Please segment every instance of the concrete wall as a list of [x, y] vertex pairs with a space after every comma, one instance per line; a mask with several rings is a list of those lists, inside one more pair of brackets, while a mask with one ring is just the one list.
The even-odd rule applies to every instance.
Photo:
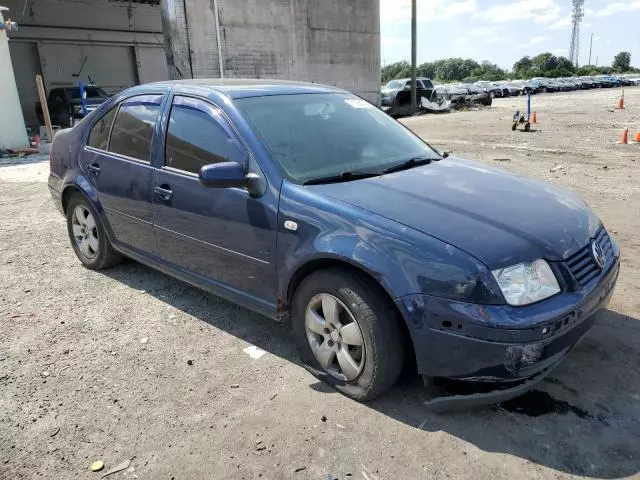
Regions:
[[[0, 30], [0, 149], [28, 147], [29, 145], [23, 119], [13, 70], [10, 55], [7, 36], [5, 30]], [[2, 14], [0, 12], [0, 22], [4, 22]]]
[[[182, 66], [181, 71], [190, 70], [195, 78], [220, 77], [219, 50], [222, 54], [224, 77], [277, 78], [311, 81], [337, 86], [354, 92], [374, 102], [379, 102], [380, 54], [379, 17], [380, 13], [379, 0], [244, 0], [240, 2], [233, 0], [217, 0], [221, 42], [220, 50], [216, 38], [214, 0], [161, 0], [165, 13], [165, 31], [179, 32], [171, 46], [174, 61]], [[181, 78], [174, 70], [173, 78]]]
[[88, 75], [92, 76], [96, 83], [112, 93], [136, 84], [168, 79], [168, 73], [164, 52], [163, 32], [159, 5], [99, 0], [12, 0], [0, 0], [1, 4], [11, 9], [4, 14], [19, 23], [19, 30], [10, 34], [10, 49], [23, 112], [28, 125], [38, 124], [33, 106], [37, 96], [35, 88], [35, 74], [42, 73], [46, 90], [59, 85], [77, 85], [78, 80], [88, 81]]

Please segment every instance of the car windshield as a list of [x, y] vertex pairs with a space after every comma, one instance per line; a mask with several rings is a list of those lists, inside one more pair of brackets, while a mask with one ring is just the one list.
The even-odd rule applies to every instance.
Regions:
[[413, 158], [423, 158], [440, 159], [439, 155], [415, 135], [373, 105], [351, 94], [329, 93], [267, 96], [241, 99], [235, 101], [276, 159], [290, 178], [301, 183], [310, 180], [348, 172], [371, 173], [381, 173], [388, 168]]
[[[109, 96], [105, 91], [98, 87], [88, 86], [85, 88], [86, 94], [86, 98], [104, 98]], [[79, 88], [68, 88], [66, 90], [68, 95], [73, 99], [80, 99], [80, 92]]]
[[400, 89], [404, 88], [405, 82], [397, 80], [396, 80], [388, 83], [385, 87], [385, 88], [390, 89]]

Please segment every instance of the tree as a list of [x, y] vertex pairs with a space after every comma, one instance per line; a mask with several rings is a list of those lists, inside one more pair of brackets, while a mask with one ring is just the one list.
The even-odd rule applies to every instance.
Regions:
[[631, 68], [631, 52], [622, 51], [615, 56], [613, 61], [612, 66], [615, 70], [622, 72], [628, 72]]
[[525, 56], [513, 64], [513, 71], [516, 76], [523, 77], [528, 76], [528, 72], [533, 68], [533, 62], [529, 56]]

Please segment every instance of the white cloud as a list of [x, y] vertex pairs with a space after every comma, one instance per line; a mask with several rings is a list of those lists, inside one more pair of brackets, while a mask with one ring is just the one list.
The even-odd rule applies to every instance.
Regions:
[[611, 39], [607, 39], [606, 41], [605, 39], [605, 44], [611, 44], [612, 42], [612, 40]]
[[539, 37], [535, 37], [530, 40], [530, 44], [534, 44], [546, 42], [553, 40], [552, 37], [544, 36], [537, 36]]
[[491, 6], [478, 16], [491, 22], [500, 23], [522, 20], [523, 21], [528, 21], [532, 19], [537, 23], [550, 23], [555, 21], [560, 17], [561, 7], [553, 0], [520, 0], [518, 1]]
[[557, 56], [565, 56], [567, 53], [568, 55], [568, 49], [564, 48], [558, 48], [553, 50], [553, 54]]
[[584, 23], [583, 22], [582, 27], [587, 28], [587, 29], [592, 27], [593, 26], [592, 23]]
[[391, 46], [406, 45], [410, 43], [410, 38], [408, 37], [390, 36], [382, 36], [381, 39], [382, 43], [386, 45]]
[[568, 29], [572, 24], [572, 20], [570, 16], [566, 16], [558, 20], [547, 27], [548, 29], [553, 30], [559, 30]]
[[640, 0], [634, 0], [629, 2], [615, 2], [611, 3], [602, 9], [597, 12], [597, 16], [609, 16], [615, 14], [615, 13], [628, 12], [635, 10], [640, 10]]
[[467, 37], [459, 37], [455, 39], [455, 44], [461, 44], [465, 43], [469, 41], [469, 38]]
[[[429, 0], [428, 2], [422, 1], [418, 2], [417, 9], [417, 22], [424, 23], [451, 18], [456, 16], [474, 13], [477, 9], [477, 0]], [[385, 24], [405, 21], [408, 22], [411, 18], [411, 0], [381, 0], [381, 23]]]

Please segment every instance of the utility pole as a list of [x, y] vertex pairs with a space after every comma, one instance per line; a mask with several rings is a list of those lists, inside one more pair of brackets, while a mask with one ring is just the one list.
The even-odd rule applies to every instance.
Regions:
[[593, 40], [593, 32], [591, 35], [590, 45], [589, 56], [589, 60], [588, 65], [591, 65], [592, 52]]
[[412, 60], [411, 67], [411, 105], [414, 112], [417, 108], [417, 79], [416, 81], [417, 74], [416, 70], [417, 66], [417, 0], [412, 0], [412, 17], [411, 21], [412, 49], [411, 56]]

